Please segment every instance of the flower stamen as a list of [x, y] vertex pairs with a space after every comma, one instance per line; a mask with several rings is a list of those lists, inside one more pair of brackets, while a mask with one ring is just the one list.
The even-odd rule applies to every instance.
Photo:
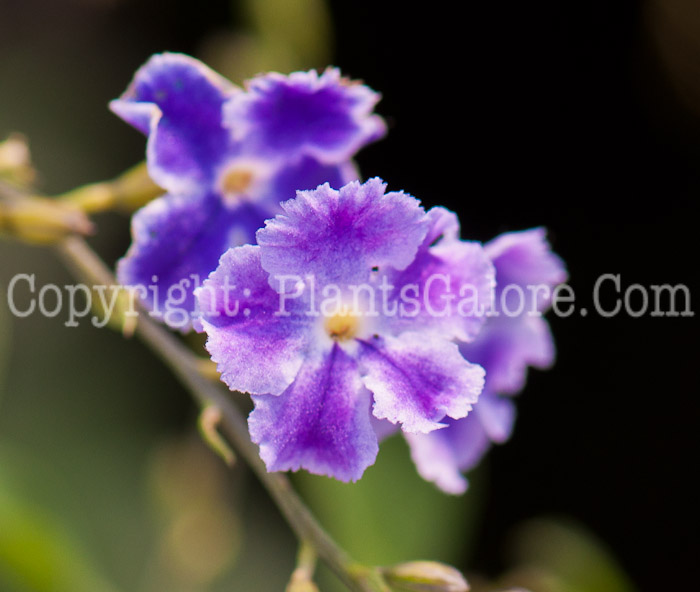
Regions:
[[343, 311], [327, 318], [325, 322], [325, 329], [330, 338], [339, 342], [351, 340], [357, 335], [360, 327], [359, 317], [351, 312], [347, 311]]
[[252, 171], [247, 168], [237, 167], [233, 167], [224, 173], [221, 179], [221, 185], [222, 193], [228, 198], [235, 198], [246, 192], [251, 186], [254, 176]]

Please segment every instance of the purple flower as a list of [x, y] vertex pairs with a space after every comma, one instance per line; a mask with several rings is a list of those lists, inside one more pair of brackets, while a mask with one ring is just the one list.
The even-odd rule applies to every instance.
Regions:
[[123, 96], [109, 105], [116, 114], [148, 136], [147, 161], [150, 176], [168, 193], [144, 207], [133, 218], [131, 249], [118, 265], [118, 277], [122, 284], [138, 286], [140, 299], [153, 315], [175, 328], [190, 329], [195, 304], [193, 292], [199, 281], [215, 268], [222, 253], [232, 246], [254, 242], [255, 232], [265, 220], [279, 212], [279, 202], [293, 197], [297, 189], [311, 189], [326, 181], [337, 188], [359, 177], [352, 159], [357, 150], [386, 133], [382, 118], [371, 113], [380, 96], [365, 86], [341, 78], [338, 70], [297, 72], [290, 75], [266, 74], [249, 81], [247, 91], [235, 86], [193, 58], [180, 54], [167, 53], [156, 55], [140, 68]]
[[433, 482], [446, 492], [457, 494], [465, 491], [467, 482], [462, 473], [474, 467], [494, 442], [501, 443], [509, 438], [515, 418], [515, 409], [511, 396], [524, 388], [528, 366], [545, 369], [553, 363], [555, 353], [553, 340], [548, 324], [540, 315], [549, 307], [553, 288], [567, 278], [563, 262], [551, 251], [542, 228], [503, 234], [485, 245], [485, 251], [495, 266], [497, 285], [492, 315], [473, 342], [460, 344], [460, 352], [468, 359], [481, 365], [486, 371], [485, 386], [477, 404], [467, 418], [454, 420], [448, 418], [449, 428], [428, 434], [406, 434], [412, 457], [422, 477]]
[[[465, 296], [458, 304], [447, 292], [445, 277], [451, 278], [450, 294], [466, 294], [487, 303], [494, 283], [493, 268], [480, 245], [457, 240], [455, 235], [456, 217], [441, 207], [425, 213], [417, 200], [403, 193], [389, 192], [378, 178], [362, 184], [353, 181], [336, 192], [326, 183], [315, 190], [298, 192], [296, 198], [282, 204], [283, 211], [257, 232], [258, 245], [232, 248], [223, 255], [218, 268], [196, 292], [209, 351], [229, 388], [250, 393], [256, 406], [249, 418], [250, 433], [270, 471], [303, 469], [346, 481], [357, 480], [375, 459], [378, 448], [375, 419], [398, 424], [408, 433], [427, 433], [444, 427], [446, 418], [466, 418], [483, 387], [483, 368], [464, 359], [452, 337], [474, 338], [483, 320]], [[423, 309], [439, 306], [439, 317]]]
[[361, 147], [385, 134], [385, 124], [379, 116], [371, 114], [379, 98], [376, 93], [363, 85], [341, 77], [338, 69], [328, 69], [320, 76], [314, 71], [293, 73], [288, 76], [272, 73], [253, 80], [246, 85], [248, 93], [239, 93], [226, 105], [225, 118], [237, 141], [246, 142], [257, 152], [273, 158], [281, 156], [309, 156], [322, 163], [333, 164], [349, 160]]

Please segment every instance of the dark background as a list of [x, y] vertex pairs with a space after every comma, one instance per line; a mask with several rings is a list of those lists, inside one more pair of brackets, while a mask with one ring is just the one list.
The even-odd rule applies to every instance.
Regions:
[[[654, 46], [654, 29], [664, 18], [642, 2], [603, 2], [519, 2], [467, 3], [464, 9], [380, 11], [337, 2], [338, 64], [366, 79], [386, 95], [380, 109], [396, 123], [388, 139], [361, 156], [364, 174], [376, 174], [432, 204], [446, 203], [460, 213], [464, 236], [485, 240], [502, 231], [545, 225], [555, 249], [568, 263], [571, 285], [590, 312], [594, 282], [603, 273], [621, 274], [622, 286], [687, 283], [697, 298], [697, 203], [700, 190], [698, 118], [682, 104]], [[519, 405], [519, 420], [513, 442], [492, 452], [492, 488], [476, 561], [494, 569], [505, 531], [522, 518], [553, 511], [577, 517], [609, 543], [642, 590], [670, 590], [691, 582], [689, 574], [698, 558], [698, 362], [697, 322], [688, 318], [573, 317], [551, 320], [559, 351], [557, 365], [549, 374], [533, 373]], [[700, 27], [695, 37], [677, 42], [696, 43], [690, 72], [700, 74]], [[603, 303], [612, 308], [612, 290], [605, 290]]]
[[[572, 286], [590, 315], [550, 319], [558, 347], [558, 364], [548, 373], [533, 372], [519, 404], [519, 419], [512, 442], [491, 452], [488, 496], [470, 569], [494, 574], [503, 567], [502, 539], [521, 520], [553, 512], [577, 519], [607, 543], [641, 591], [685, 589], [698, 558], [698, 352], [695, 318], [602, 318], [592, 310], [593, 284], [602, 273], [621, 274], [623, 288], [633, 284], [688, 284], [697, 309], [697, 217], [694, 207], [700, 192], [700, 16], [693, 0], [647, 2], [591, 0], [584, 2], [524, 2], [430, 3], [409, 9], [407, 3], [331, 2], [335, 47], [332, 62], [384, 94], [378, 110], [391, 123], [388, 138], [364, 150], [358, 158], [364, 176], [382, 176], [393, 190], [403, 189], [430, 205], [445, 204], [460, 213], [464, 238], [487, 240], [500, 232], [546, 225], [553, 247], [567, 262]], [[12, 127], [33, 137], [50, 121], [55, 132], [34, 149], [48, 192], [114, 175], [142, 157], [143, 140], [103, 109], [106, 102], [120, 94], [134, 71], [152, 52], [181, 51], [201, 57], [202, 40], [245, 18], [235, 3], [147, 2], [25, 2], [0, 0], [0, 52], [15, 51], [4, 72], [28, 67], [40, 79], [12, 89], [0, 78], [0, 104], [9, 93], [23, 97]], [[109, 219], [111, 232], [101, 251], [114, 261], [129, 244], [124, 223]], [[189, 420], [187, 399], [159, 421], [175, 424]], [[61, 133], [70, 133], [79, 149], [64, 153]], [[80, 151], [105, 153], [86, 165]], [[81, 104], [67, 101], [71, 94], [88, 92]], [[76, 81], [69, 87], [61, 79], [70, 74]], [[59, 175], [64, 168], [73, 171], [70, 179]], [[610, 289], [604, 303], [614, 306]]]

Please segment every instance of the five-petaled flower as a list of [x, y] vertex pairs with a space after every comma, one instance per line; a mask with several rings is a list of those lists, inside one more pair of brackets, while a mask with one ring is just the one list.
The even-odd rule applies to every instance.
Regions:
[[[303, 469], [347, 481], [358, 479], [374, 460], [379, 446], [375, 426], [381, 420], [400, 425], [405, 432], [423, 434], [445, 427], [445, 418], [466, 418], [484, 385], [484, 369], [466, 360], [454, 340], [473, 340], [484, 320], [479, 307], [452, 308], [449, 315], [444, 307], [446, 290], [464, 286], [483, 303], [490, 302], [495, 270], [480, 244], [458, 240], [456, 216], [441, 207], [425, 212], [416, 199], [403, 193], [385, 193], [385, 185], [377, 178], [362, 184], [353, 181], [337, 191], [325, 184], [314, 190], [297, 192], [297, 197], [282, 204], [283, 213], [268, 221], [257, 234], [258, 245], [233, 248], [224, 254], [217, 269], [196, 293], [209, 351], [228, 387], [251, 394], [256, 407], [248, 419], [252, 438], [258, 445], [269, 471]], [[403, 307], [409, 286], [413, 307]], [[295, 284], [294, 298], [287, 292], [290, 277]], [[427, 288], [434, 277], [450, 280], [434, 283], [435, 291]], [[382, 306], [375, 306], [373, 295], [382, 293]]]
[[[274, 73], [262, 75], [248, 82], [246, 89], [240, 89], [193, 58], [180, 54], [167, 53], [153, 56], [137, 73], [123, 96], [110, 104], [114, 112], [148, 136], [147, 161], [150, 176], [168, 192], [135, 214], [132, 225], [133, 244], [118, 266], [118, 278], [122, 284], [136, 286], [141, 300], [155, 318], [160, 318], [173, 327], [185, 330], [191, 328], [191, 314], [194, 310], [193, 288], [216, 267], [219, 257], [231, 246], [254, 242], [255, 231], [279, 211], [279, 202], [293, 197], [298, 189], [312, 189], [326, 181], [337, 188], [359, 177], [351, 158], [361, 147], [385, 134], [385, 122], [372, 112], [380, 96], [366, 86], [342, 78], [337, 69], [293, 73], [288, 76]], [[167, 314], [172, 303], [177, 304], [177, 314]]]

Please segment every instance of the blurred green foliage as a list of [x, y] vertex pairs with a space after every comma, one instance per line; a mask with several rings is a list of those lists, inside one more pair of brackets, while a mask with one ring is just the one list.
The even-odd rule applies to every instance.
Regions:
[[[448, 496], [420, 478], [410, 458], [407, 444], [398, 434], [382, 443], [376, 464], [367, 469], [361, 480], [352, 485], [304, 473], [294, 476], [299, 488], [333, 536], [359, 561], [388, 566], [396, 563], [418, 559], [438, 560], [452, 564], [465, 565], [472, 545], [482, 500], [479, 473], [473, 473], [468, 493], [464, 496]], [[343, 590], [335, 582], [327, 581], [322, 589], [330, 591]]]
[[267, 60], [261, 71], [276, 69], [280, 71], [292, 71], [296, 69], [315, 67], [322, 68], [329, 64], [332, 51], [332, 36], [330, 15], [328, 8], [323, 0], [296, 0], [292, 2], [285, 0], [246, 0], [243, 4], [246, 16], [259, 37], [262, 45], [267, 51], [261, 52]]
[[85, 550], [75, 539], [70, 529], [62, 523], [61, 517], [49, 512], [45, 508], [32, 504], [17, 485], [17, 477], [10, 472], [14, 463], [8, 458], [7, 451], [0, 449], [0, 589], [19, 592], [117, 592], [115, 588], [96, 572]]
[[635, 592], [635, 587], [602, 541], [581, 525], [562, 517], [550, 517], [528, 521], [518, 526], [511, 535], [508, 546], [508, 562], [511, 566], [506, 573], [495, 582], [484, 580], [475, 574], [470, 580], [474, 592], [492, 592], [496, 590], [525, 589], [531, 592]]
[[634, 592], [634, 587], [602, 542], [580, 525], [576, 525], [564, 518], [552, 519], [530, 521], [521, 525], [514, 534], [511, 546], [511, 552], [517, 566], [510, 578], [515, 583], [530, 588], [535, 592]]
[[1, 396], [3, 392], [2, 386], [5, 378], [7, 360], [9, 356], [11, 337], [10, 328], [9, 313], [4, 293], [0, 291], [0, 407], [2, 404], [2, 400]]
[[333, 39], [331, 16], [324, 0], [242, 0], [231, 2], [232, 7], [239, 13], [243, 21], [235, 30], [228, 30], [212, 35], [203, 44], [201, 54], [203, 60], [229, 79], [238, 84], [259, 73], [269, 71], [288, 72], [313, 68], [321, 70], [331, 64]]

